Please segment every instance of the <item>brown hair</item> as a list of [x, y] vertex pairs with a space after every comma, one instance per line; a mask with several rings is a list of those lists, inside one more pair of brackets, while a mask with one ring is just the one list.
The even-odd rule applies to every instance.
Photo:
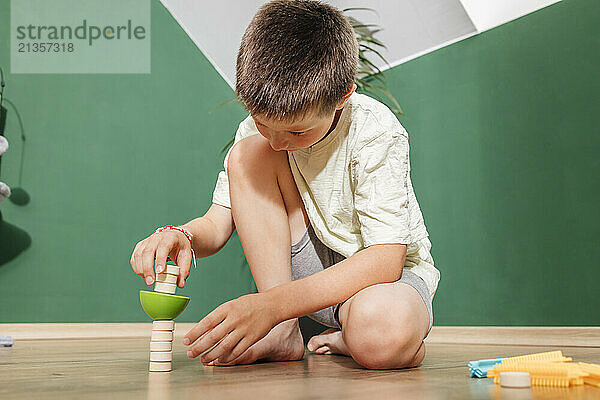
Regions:
[[293, 121], [300, 119], [310, 113], [320, 116], [333, 112], [337, 104], [351, 88], [355, 78], [358, 60], [358, 44], [351, 24], [341, 11], [331, 6], [315, 0], [274, 0], [262, 6], [252, 20], [243, 36], [237, 58], [236, 83], [236, 97], [252, 115], [262, 115], [270, 119]]

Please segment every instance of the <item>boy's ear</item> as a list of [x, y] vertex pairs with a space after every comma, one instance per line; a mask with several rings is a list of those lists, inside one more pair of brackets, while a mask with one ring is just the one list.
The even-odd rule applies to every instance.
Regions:
[[357, 86], [354, 82], [350, 90], [345, 94], [343, 98], [340, 102], [336, 108], [336, 110], [343, 108], [343, 107], [355, 90], [356, 90]]

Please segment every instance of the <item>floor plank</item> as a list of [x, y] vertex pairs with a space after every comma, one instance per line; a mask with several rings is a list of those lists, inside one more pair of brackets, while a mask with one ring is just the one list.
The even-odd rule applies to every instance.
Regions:
[[129, 339], [112, 338], [102, 339], [16, 341], [14, 348], [0, 348], [0, 399], [159, 399], [163, 400], [208, 398], [221, 399], [359, 399], [363, 398], [382, 399], [392, 398], [405, 399], [502, 399], [506, 398], [531, 399], [587, 399], [600, 398], [600, 389], [587, 386], [568, 389], [536, 388], [529, 390], [510, 390], [497, 388], [489, 379], [469, 379], [466, 362], [470, 360], [508, 356], [560, 349], [577, 361], [600, 363], [600, 348], [564, 347], [470, 345], [460, 344], [428, 344], [426, 360], [419, 368], [389, 371], [372, 371], [361, 368], [348, 357], [306, 354], [303, 361], [259, 364], [231, 367], [203, 367], [199, 361], [187, 359], [184, 346], [178, 340], [174, 344], [174, 372], [148, 374], [148, 339]]

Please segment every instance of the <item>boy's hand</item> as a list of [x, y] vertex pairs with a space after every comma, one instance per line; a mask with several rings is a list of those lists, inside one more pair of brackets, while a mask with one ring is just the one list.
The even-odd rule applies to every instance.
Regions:
[[194, 358], [215, 346], [201, 357], [201, 363], [206, 364], [217, 359], [219, 363], [226, 363], [233, 360], [239, 356], [252, 345], [265, 336], [278, 323], [273, 305], [264, 293], [256, 293], [242, 296], [236, 299], [226, 302], [218, 307], [199, 322], [185, 335], [183, 343], [188, 345], [197, 341], [188, 351], [188, 357]]
[[145, 239], [137, 243], [132, 254], [130, 262], [131, 266], [135, 273], [144, 279], [149, 286], [155, 281], [155, 273], [162, 273], [166, 268], [167, 257], [177, 265], [180, 269], [178, 284], [180, 288], [184, 288], [185, 280], [189, 274], [192, 258], [191, 247], [188, 239], [183, 233], [175, 230], [167, 230], [152, 235]]

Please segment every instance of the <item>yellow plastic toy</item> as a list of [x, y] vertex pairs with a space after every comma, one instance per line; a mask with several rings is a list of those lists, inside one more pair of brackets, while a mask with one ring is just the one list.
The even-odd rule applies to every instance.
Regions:
[[568, 387], [588, 384], [593, 386], [600, 387], [600, 365], [578, 362], [580, 363], [572, 363], [572, 358], [563, 356], [562, 351], [554, 351], [507, 358], [504, 359], [487, 372], [488, 377], [494, 378], [494, 383], [498, 384], [500, 372], [526, 372], [530, 374], [532, 386]]
[[503, 359], [502, 363], [514, 362], [523, 361], [536, 361], [559, 362], [565, 362], [572, 361], [572, 358], [563, 356], [562, 351], [558, 350], [556, 351], [545, 352], [519, 356], [511, 357]]
[[594, 364], [578, 362], [579, 365], [583, 371], [589, 374], [588, 376], [584, 377], [585, 384], [591, 385], [600, 388], [600, 365]]
[[502, 372], [526, 372], [530, 374], [532, 386], [542, 386], [565, 387], [584, 384], [584, 378], [589, 375], [576, 363], [546, 361], [534, 360], [516, 360], [498, 364], [494, 366], [493, 370], [488, 371], [488, 377], [494, 377], [494, 383], [499, 383], [499, 374]]

